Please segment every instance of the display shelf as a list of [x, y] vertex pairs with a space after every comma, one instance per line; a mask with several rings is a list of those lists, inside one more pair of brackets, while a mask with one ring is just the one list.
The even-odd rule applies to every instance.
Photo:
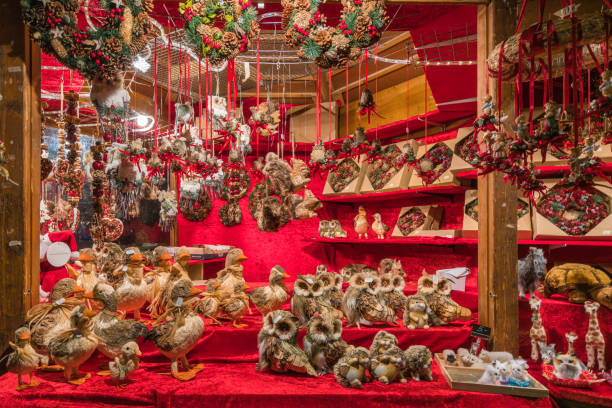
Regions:
[[[373, 245], [438, 245], [442, 246], [447, 245], [478, 245], [478, 239], [472, 238], [462, 238], [458, 237], [450, 238], [442, 237], [419, 237], [378, 239], [374, 238], [363, 239], [351, 238], [323, 238], [317, 237], [306, 239], [303, 241], [329, 244], [350, 244]], [[560, 240], [518, 240], [518, 245], [547, 245], [570, 246], [583, 246], [612, 247], [612, 240], [608, 241], [599, 241], [577, 240], [572, 241]]]
[[428, 187], [375, 193], [328, 197], [324, 196], [320, 198], [322, 202], [329, 203], [353, 203], [374, 202], [394, 200], [428, 196], [443, 196], [450, 197], [454, 195], [463, 193], [470, 187], [466, 186], [434, 186]]
[[[548, 177], [556, 175], [560, 175], [565, 172], [569, 172], [569, 165], [562, 165], [560, 166], [537, 166], [534, 168], [540, 172], [539, 177]], [[456, 173], [456, 178], [472, 179], [476, 179], [478, 176], [478, 170], [475, 169], [467, 171]], [[612, 173], [612, 163], [603, 163], [602, 168], [605, 173]]]

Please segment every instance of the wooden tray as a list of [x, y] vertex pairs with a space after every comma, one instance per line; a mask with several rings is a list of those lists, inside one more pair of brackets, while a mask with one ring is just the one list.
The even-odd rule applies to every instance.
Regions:
[[548, 398], [549, 394], [548, 389], [530, 375], [528, 374], [530, 382], [530, 387], [521, 387], [498, 385], [477, 384], [477, 382], [484, 372], [484, 368], [477, 368], [454, 366], [446, 365], [444, 360], [441, 354], [437, 353], [435, 359], [451, 389], [468, 391], [510, 395], [535, 398]]

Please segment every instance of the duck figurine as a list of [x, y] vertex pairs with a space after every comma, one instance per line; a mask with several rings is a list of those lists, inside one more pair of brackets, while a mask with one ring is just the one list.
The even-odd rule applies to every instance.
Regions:
[[64, 368], [64, 375], [67, 381], [74, 385], [81, 385], [92, 376], [88, 373], [80, 376], [77, 369], [95, 352], [98, 342], [97, 338], [91, 331], [89, 327], [91, 318], [97, 314], [83, 305], [79, 305], [73, 309], [70, 316], [71, 328], [59, 334], [51, 340], [48, 347], [50, 354], [56, 363]]
[[141, 352], [137, 343], [133, 341], [129, 341], [121, 347], [121, 355], [114, 358], [114, 361], [109, 362], [110, 376], [111, 380], [119, 387], [125, 386], [125, 381], [128, 379], [129, 375], [139, 368], [139, 357], [141, 356]]
[[98, 281], [97, 271], [97, 267], [93, 255], [93, 251], [88, 248], [82, 250], [77, 260], [81, 264], [81, 268], [76, 279], [76, 284], [81, 287], [87, 292], [92, 291], [94, 286]]
[[[203, 369], [203, 363], [191, 366], [186, 359], [186, 355], [196, 344], [204, 331], [204, 323], [198, 314], [193, 311], [193, 298], [198, 295], [201, 291], [193, 286], [192, 282], [188, 279], [181, 279], [175, 283], [171, 291], [170, 306], [156, 322], [153, 328], [148, 334], [148, 338], [152, 340], [159, 351], [171, 360], [171, 374], [174, 378], [184, 381], [192, 380], [197, 373]], [[179, 359], [185, 371], [179, 373], [178, 366]], [[173, 319], [161, 322], [167, 316]]]
[[239, 328], [247, 327], [247, 324], [240, 323], [241, 318], [242, 318], [248, 309], [250, 314], [251, 312], [249, 306], [249, 298], [244, 291], [250, 288], [243, 282], [245, 281], [229, 279], [227, 280], [234, 282], [233, 291], [231, 296], [224, 295], [220, 303], [220, 306], [224, 313], [228, 316], [232, 323], [232, 326]]
[[[46, 357], [39, 354], [34, 350], [30, 343], [30, 330], [26, 327], [20, 327], [15, 332], [15, 343], [8, 342], [13, 352], [7, 356], [7, 360], [6, 365], [7, 371], [17, 374], [18, 382], [17, 391], [21, 391], [29, 387], [34, 387], [40, 384], [33, 380], [32, 372], [46, 360]], [[22, 382], [22, 375], [29, 375], [29, 383], [26, 384]]]
[[364, 207], [360, 206], [358, 210], [358, 214], [354, 218], [354, 229], [357, 234], [359, 239], [361, 239], [363, 235], [367, 240], [368, 236], [369, 224], [366, 217], [366, 211]]
[[152, 316], [161, 316], [170, 305], [171, 292], [176, 282], [177, 282], [181, 279], [186, 279], [190, 280], [187, 269], [190, 259], [190, 254], [187, 249], [182, 247], [175, 251], [176, 262], [170, 267], [168, 277], [155, 298], [153, 299], [148, 308]]
[[[79, 287], [74, 279], [69, 278], [65, 278], [58, 281], [55, 285], [50, 296], [50, 303], [43, 303], [33, 306], [26, 314], [25, 322], [30, 329], [31, 337], [31, 345], [38, 354], [48, 355], [48, 346], [51, 339], [66, 330], [70, 329], [70, 312], [74, 307], [83, 303], [80, 295], [84, 292], [83, 288]], [[62, 367], [42, 365], [41, 369], [52, 371], [61, 371]]]
[[141, 319], [140, 310], [146, 302], [147, 296], [147, 284], [143, 277], [143, 266], [144, 258], [137, 249], [129, 249], [125, 251], [128, 258], [127, 265], [120, 270], [124, 277], [117, 283], [116, 289], [117, 305], [122, 314], [126, 314], [133, 310], [135, 320], [140, 321]]
[[[146, 337], [148, 330], [147, 326], [143, 323], [138, 321], [125, 319], [119, 319], [117, 315], [117, 297], [114, 289], [109, 285], [103, 282], [99, 282], [94, 288], [92, 292], [88, 292], [84, 296], [102, 304], [102, 309], [92, 320], [93, 332], [98, 339], [98, 345], [96, 349], [112, 361], [121, 356], [123, 346], [128, 343], [136, 341], [140, 337]], [[97, 375], [109, 375], [109, 371], [100, 371]]]
[[280, 309], [283, 304], [289, 299], [288, 290], [283, 280], [290, 277], [289, 276], [281, 265], [276, 265], [271, 270], [269, 276], [269, 285], [253, 289], [248, 295], [250, 299], [262, 316], [264, 316], [271, 311]]
[[216, 279], [208, 282], [207, 289], [208, 293], [214, 292], [219, 302], [219, 309], [228, 316], [231, 321], [233, 326], [238, 328], [247, 326], [239, 322], [249, 307], [249, 298], [243, 291], [248, 288], [242, 275], [243, 271], [242, 262], [248, 259], [244, 254], [242, 250], [238, 248], [234, 248], [228, 252], [226, 259], [225, 268], [218, 272]]
[[[153, 251], [153, 259], [154, 269], [153, 269], [145, 274], [145, 279], [147, 282], [147, 300], [151, 305], [160, 294], [169, 278], [172, 265], [172, 257], [166, 247], [158, 246]], [[152, 317], [157, 318], [164, 310], [153, 310], [149, 309]]]
[[[374, 222], [372, 224], [372, 229], [376, 234], [378, 239], [384, 239], [386, 234], [389, 229], [387, 225], [382, 222], [381, 216], [379, 213], [375, 213], [373, 217], [374, 218]], [[366, 237], [367, 239], [367, 234]]]

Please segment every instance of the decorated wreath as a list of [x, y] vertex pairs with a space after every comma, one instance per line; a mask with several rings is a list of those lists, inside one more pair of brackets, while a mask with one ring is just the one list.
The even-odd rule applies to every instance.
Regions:
[[[478, 222], [478, 199], [476, 198], [465, 205], [464, 213], [477, 222]], [[528, 203], [518, 198], [517, 203], [517, 218], [519, 219], [525, 215], [528, 211]]]
[[81, 8], [87, 14], [91, 0], [82, 1], [78, 0], [21, 0], [23, 20], [29, 25], [32, 38], [38, 42], [45, 53], [53, 55], [61, 63], [70, 69], [77, 71], [87, 79], [102, 78], [112, 79], [118, 71], [125, 71], [131, 62], [132, 57], [144, 48], [150, 38], [155, 35], [155, 29], [148, 15], [153, 8], [153, 0], [100, 0], [96, 2], [103, 21], [99, 28], [90, 23], [89, 27], [82, 28], [77, 15]]
[[328, 181], [333, 190], [337, 193], [341, 191], [349, 185], [353, 181], [359, 176], [360, 169], [357, 163], [351, 158], [346, 158], [340, 162], [336, 168], [330, 170], [329, 175]]
[[408, 236], [412, 232], [424, 224], [426, 217], [426, 215], [418, 208], [415, 207], [410, 209], [405, 212], [399, 217], [397, 225], [400, 231], [404, 236]]
[[367, 176], [374, 190], [378, 190], [384, 187], [398, 171], [400, 171], [404, 164], [402, 151], [395, 145], [393, 144], [384, 147], [374, 155], [370, 156], [370, 163], [368, 169]]
[[190, 221], [200, 221], [206, 218], [209, 214], [212, 208], [212, 200], [200, 182], [196, 180], [184, 180], [181, 184], [180, 190], [179, 209], [184, 218]]
[[200, 56], [208, 59], [212, 65], [219, 65], [225, 61], [233, 59], [241, 52], [247, 51], [251, 40], [259, 36], [260, 28], [256, 21], [257, 12], [251, 0], [189, 0], [183, 3], [179, 3], [179, 11], [185, 20], [185, 34], [188, 42]]
[[229, 202], [224, 204], [219, 211], [219, 216], [223, 225], [230, 226], [240, 224], [242, 220], [242, 214], [239, 205], [239, 200], [247, 195], [251, 183], [251, 179], [248, 170], [245, 169], [239, 158], [237, 150], [232, 149], [229, 154], [228, 161], [223, 167], [224, 171], [223, 176], [221, 192], [221, 198]]
[[321, 0], [282, 0], [283, 12], [282, 27], [285, 31], [285, 43], [297, 49], [297, 54], [301, 59], [314, 61], [323, 68], [342, 65], [349, 61], [355, 61], [360, 57], [362, 50], [377, 42], [382, 34], [382, 29], [387, 21], [384, 0], [342, 0], [343, 7], [339, 24], [336, 28], [327, 26], [325, 17], [318, 10]]
[[453, 153], [451, 149], [445, 144], [440, 142], [433, 145], [416, 163], [416, 170], [418, 175], [426, 185], [433, 183], [437, 179], [446, 171], [447, 171], [451, 164]]

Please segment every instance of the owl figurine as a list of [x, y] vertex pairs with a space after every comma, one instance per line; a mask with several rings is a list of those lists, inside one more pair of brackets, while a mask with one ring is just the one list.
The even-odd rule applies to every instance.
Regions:
[[360, 318], [357, 322], [358, 328], [360, 323], [366, 325], [371, 325], [375, 322], [394, 322], [395, 318], [395, 313], [391, 308], [382, 304], [379, 299], [378, 294], [378, 289], [380, 285], [380, 277], [373, 275], [371, 275], [365, 278], [366, 290], [361, 291], [357, 297], [356, 304], [356, 308]]
[[356, 325], [359, 319], [356, 303], [357, 305], [357, 299], [361, 292], [367, 290], [367, 285], [365, 281], [366, 277], [365, 273], [358, 272], [351, 275], [349, 281], [349, 285], [344, 294], [342, 301], [342, 310], [344, 313], [349, 327], [350, 326]]
[[390, 274], [386, 274], [380, 277], [381, 283], [378, 294], [380, 302], [384, 306], [390, 307], [394, 312], [396, 316], [401, 317], [405, 308], [407, 299], [403, 292], [403, 290], [405, 283], [404, 279], [398, 275], [394, 276]]
[[328, 303], [335, 309], [341, 311], [343, 294], [342, 289], [342, 277], [338, 273], [326, 272], [321, 272], [315, 276], [322, 282], [323, 288], [323, 296], [324, 300]]
[[331, 234], [330, 221], [326, 220], [320, 220], [319, 223], [319, 228], [318, 230], [320, 237], [325, 238], [330, 238]]
[[333, 367], [344, 354], [349, 345], [341, 338], [342, 330], [342, 323], [341, 319], [335, 318], [328, 314], [321, 315], [315, 314], [309, 321], [307, 327], [307, 333], [303, 340], [304, 350], [311, 364], [316, 370], [318, 375], [324, 375], [332, 372]]
[[277, 310], [269, 313], [264, 317], [263, 326], [258, 335], [257, 344], [258, 342], [259, 358], [256, 368], [257, 371], [264, 371], [268, 369], [277, 372], [294, 372], [307, 374], [311, 376], [317, 376], [317, 372], [310, 362], [307, 355], [299, 347], [297, 343], [297, 337], [299, 329], [299, 319], [287, 311], [281, 310]]
[[407, 276], [404, 271], [400, 260], [391, 258], [385, 258], [380, 261], [378, 269], [378, 274], [383, 275], [389, 273], [393, 275], [398, 275], [404, 278]]
[[317, 279], [322, 273], [327, 273], [329, 270], [328, 266], [321, 264], [316, 267], [315, 277], [316, 275]]
[[304, 326], [316, 312], [322, 313], [320, 305], [315, 298], [322, 296], [323, 292], [321, 281], [312, 275], [299, 275], [294, 284], [293, 293], [290, 304], [292, 313], [297, 317], [301, 327]]
[[331, 237], [336, 238], [345, 238], [347, 237], [347, 233], [342, 227], [339, 221], [340, 220], [335, 219], [330, 221], [329, 220], [329, 225], [330, 233]]
[[374, 355], [370, 351], [371, 357], [370, 364], [370, 372], [374, 379], [385, 384], [390, 384], [394, 382], [398, 382], [403, 383], [408, 382], [404, 376], [404, 372], [406, 368], [406, 360], [404, 352], [396, 345], [391, 345], [383, 351], [383, 353]]
[[369, 352], [366, 348], [349, 346], [344, 356], [340, 358], [333, 368], [334, 375], [337, 382], [343, 386], [349, 388], [354, 388], [361, 389], [363, 384], [372, 381], [367, 375], [367, 370], [370, 366], [370, 359]]

